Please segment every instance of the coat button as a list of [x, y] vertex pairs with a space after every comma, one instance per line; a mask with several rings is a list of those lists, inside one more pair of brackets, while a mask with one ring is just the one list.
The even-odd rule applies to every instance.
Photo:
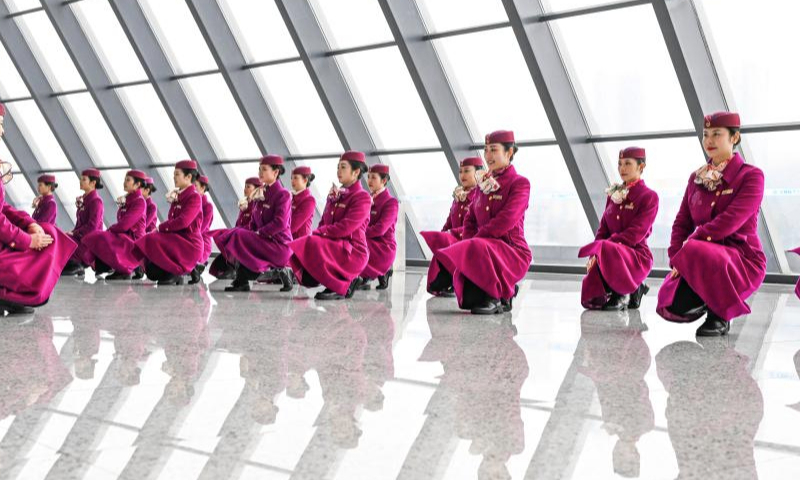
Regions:
[[618, 216], [617, 214], [616, 219], [619, 220], [620, 218], [619, 214]]
[[711, 205], [712, 207], [715, 206], [716, 202], [712, 202]]
[[486, 211], [489, 211], [490, 209], [490, 208], [488, 205], [486, 208]]
[[706, 240], [710, 242], [712, 241], [712, 237], [711, 236], [708, 236], [707, 235]]
[[719, 192], [718, 190], [716, 193], [716, 196], [720, 196], [721, 194], [720, 190]]

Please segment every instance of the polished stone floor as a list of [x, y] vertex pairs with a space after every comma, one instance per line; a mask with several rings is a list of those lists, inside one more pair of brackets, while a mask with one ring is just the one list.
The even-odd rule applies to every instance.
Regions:
[[524, 282], [513, 313], [489, 318], [461, 314], [450, 299], [431, 298], [425, 291], [422, 270], [396, 274], [389, 292], [359, 292], [352, 301], [315, 303], [312, 291], [277, 292], [277, 286], [261, 285], [250, 293], [223, 293], [224, 282], [161, 289], [150, 284], [62, 280], [49, 304], [32, 316], [0, 318], [0, 479], [328, 479], [598, 479], [613, 478], [800, 479], [800, 302], [789, 287], [767, 286], [751, 299], [753, 314], [736, 322], [729, 338], [695, 342], [693, 325], [666, 324], [655, 313], [655, 287], [638, 312], [612, 313], [583, 312], [578, 302], [580, 283], [577, 277], [535, 275]]

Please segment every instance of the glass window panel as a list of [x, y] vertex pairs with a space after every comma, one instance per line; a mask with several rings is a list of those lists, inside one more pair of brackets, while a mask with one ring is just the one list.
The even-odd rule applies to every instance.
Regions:
[[181, 74], [209, 70], [213, 70], [218, 68], [199, 29], [192, 16], [184, 0], [139, 0], [141, 6], [172, 66], [175, 73]]
[[11, 164], [12, 168], [12, 171], [16, 172], [20, 171], [19, 166], [10, 151], [7, 147], [5, 141], [0, 136], [0, 160]]
[[311, 168], [315, 178], [311, 186], [313, 196], [315, 197], [319, 210], [322, 211], [327, 200], [327, 196], [333, 184], [340, 185], [337, 176], [337, 169], [339, 161], [338, 157], [328, 159], [300, 160], [295, 163], [299, 166], [307, 166]]
[[16, 161], [3, 140], [0, 140], [0, 159], [11, 164], [14, 175], [12, 181], [5, 186], [6, 191], [10, 194], [11, 198], [6, 198], [6, 202], [11, 204], [18, 209], [28, 209], [33, 201], [35, 194], [22, 174], [17, 172], [21, 171]]
[[78, 197], [84, 195], [79, 186], [80, 178], [74, 173], [60, 172], [55, 174], [59, 186], [56, 193], [65, 209], [73, 222], [75, 222], [77, 213], [76, 201]]
[[65, 154], [34, 101], [30, 100], [13, 103], [10, 107], [12, 115], [43, 169], [61, 169], [72, 168]]
[[[553, 138], [553, 133], [532, 79], [511, 28], [480, 33], [446, 38], [433, 41], [448, 74], [475, 141], [482, 142], [487, 133], [500, 129], [514, 129], [517, 139], [532, 139]], [[475, 59], [492, 58], [497, 65], [503, 65], [503, 75], [487, 75], [481, 71]]]
[[339, 49], [362, 46], [394, 40], [378, 2], [371, 0], [348, 0], [344, 2], [338, 2], [327, 0], [310, 0], [318, 20], [322, 27], [331, 49]]
[[294, 154], [303, 154], [307, 155], [340, 152], [343, 148], [328, 115], [304, 66], [301, 62], [292, 63], [254, 69], [253, 74], [282, 132], [289, 149]]
[[[579, 247], [591, 242], [594, 236], [559, 148], [553, 147], [522, 148], [515, 156], [514, 165], [518, 173], [528, 178], [531, 184], [531, 193], [529, 206], [525, 218], [526, 239], [530, 245], [569, 247]], [[534, 262], [536, 253], [534, 248]]]
[[460, 0], [417, 0], [417, 4], [425, 20], [429, 32], [442, 32], [508, 21], [501, 0], [471, 0], [467, 2]]
[[702, 0], [695, 3], [702, 8], [704, 22], [710, 30], [710, 39], [720, 60], [719, 64], [735, 101], [735, 108], [742, 113], [744, 121], [751, 124], [766, 123], [793, 122], [800, 120], [800, 98], [797, 81], [800, 76], [800, 63], [787, 59], [787, 47], [800, 45], [800, 31], [797, 27], [797, 19], [800, 15], [800, 2], [793, 0], [761, 0], [757, 4], [744, 0]]
[[693, 128], [693, 124], [656, 19], [651, 6], [643, 6], [569, 18], [551, 22], [570, 70], [572, 78], [582, 103], [591, 131], [596, 134], [642, 132]]
[[41, 11], [14, 18], [27, 42], [43, 69], [53, 89], [58, 92], [62, 91], [84, 89], [85, 86], [67, 51], [45, 12]]
[[117, 142], [94, 101], [89, 93], [82, 93], [58, 98], [61, 102], [71, 119], [73, 124], [87, 148], [94, 164], [100, 166], [127, 166], [128, 163]]
[[186, 92], [202, 125], [218, 156], [223, 159], [233, 159], [260, 158], [260, 151], [254, 140], [246, 123], [226, 83], [220, 74], [214, 74], [180, 80], [181, 85]]
[[[175, 188], [174, 179], [174, 172], [175, 168], [171, 166], [167, 167], [157, 167], [157, 172], [161, 177], [167, 189], [171, 190]], [[159, 192], [165, 195], [169, 192]]]
[[146, 80], [147, 76], [141, 64], [107, 0], [84, 0], [70, 5], [82, 28], [101, 61], [108, 75], [113, 83], [130, 82], [142, 80]]
[[217, 0], [236, 38], [245, 60], [249, 63], [261, 62], [298, 56], [298, 52], [274, 1]]
[[[116, 90], [144, 141], [155, 163], [174, 163], [182, 159], [188, 159], [189, 155], [155, 91], [151, 85], [143, 85], [116, 89]], [[172, 186], [172, 172], [170, 171], [167, 184]]]
[[[214, 213], [210, 229], [220, 229], [227, 228], [224, 221], [222, 216], [211, 194], [207, 192], [206, 196], [208, 200], [212, 203]], [[212, 248], [217, 252], [216, 244], [212, 243]], [[213, 191], [213, 184], [211, 188]], [[235, 218], [233, 220], [235, 223]]]
[[678, 138], [622, 143], [618, 142], [597, 144], [597, 148], [602, 157], [611, 182], [620, 182], [617, 170], [619, 150], [635, 145], [647, 149], [647, 165], [643, 177], [648, 186], [659, 194], [659, 210], [648, 245], [652, 248], [668, 248], [673, 224], [681, 203], [689, 177], [693, 171], [703, 165], [705, 158], [702, 148], [696, 138]]
[[[240, 196], [244, 196], [244, 188], [247, 178], [258, 176], [259, 162], [249, 162], [247, 163], [223, 164], [223, 167], [235, 190]], [[288, 184], [287, 176], [283, 179], [284, 184]]]
[[610, 3], [609, 0], [543, 0], [542, 3], [546, 11], [555, 11], [557, 12], [596, 6]]
[[401, 148], [439, 146], [438, 140], [406, 67], [397, 48], [390, 47], [344, 55], [337, 57], [358, 103], [365, 122], [368, 126], [378, 148]]
[[9, 98], [30, 96], [29, 92], [6, 50], [4, 46], [0, 42], [0, 72], [3, 72], [0, 76], [0, 97]]
[[113, 170], [102, 170], [101, 173], [102, 180], [106, 188], [108, 188], [109, 192], [115, 199], [121, 196], [125, 195], [124, 187], [125, 175], [128, 169], [115, 169]]
[[12, 13], [41, 7], [40, 0], [4, 0], [10, 12]]

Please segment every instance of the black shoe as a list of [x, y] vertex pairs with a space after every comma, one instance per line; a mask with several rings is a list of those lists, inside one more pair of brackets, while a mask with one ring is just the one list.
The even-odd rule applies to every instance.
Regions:
[[436, 296], [447, 298], [454, 298], [456, 295], [454, 291], [454, 287], [452, 285], [442, 291], [437, 293]]
[[200, 263], [202, 264], [197, 264], [196, 268], [199, 274], [205, 273], [204, 272], [206, 268], [207, 264], [208, 263]]
[[345, 298], [345, 296], [339, 294], [331, 290], [326, 288], [326, 289], [322, 291], [317, 293], [314, 298], [317, 300], [341, 300]]
[[4, 311], [11, 315], [16, 315], [31, 314], [35, 312], [34, 307], [27, 306], [12, 302], [3, 300], [0, 300], [0, 312]]
[[182, 275], [174, 275], [158, 280], [157, 285], [184, 285], [184, 279]]
[[129, 280], [133, 277], [132, 276], [131, 274], [125, 274], [117, 272], [115, 272], [105, 277], [105, 280]]
[[393, 269], [390, 269], [386, 274], [378, 277], [378, 282], [379, 284], [376, 290], [384, 290], [388, 288], [389, 284], [389, 280], [393, 275]]
[[362, 290], [366, 291], [371, 289], [370, 280], [361, 277], [357, 277], [353, 282], [352, 286], [353, 290]]
[[513, 295], [512, 298], [508, 299], [501, 299], [501, 304], [505, 313], [510, 312], [513, 308], [513, 299], [518, 295], [519, 291], [519, 286], [515, 284], [515, 290]]
[[472, 308], [470, 313], [477, 315], [492, 315], [499, 314], [504, 312], [504, 308], [502, 302], [497, 299], [490, 298], [480, 305]]
[[615, 293], [612, 293], [608, 301], [602, 308], [603, 311], [618, 311], [625, 310], [629, 302], [627, 295], [619, 295]]
[[83, 266], [79, 264], [70, 264], [70, 261], [64, 269], [61, 274], [61, 276], [70, 276], [83, 275], [85, 274], [85, 270]]
[[642, 298], [650, 291], [649, 287], [644, 283], [642, 283], [635, 292], [630, 295], [630, 299], [628, 305], [628, 309], [638, 309], [640, 306]]
[[[198, 264], [190, 273], [190, 277], [191, 277], [188, 283], [188, 284], [193, 285], [199, 283], [201, 279], [201, 274], [205, 267], [201, 265], [202, 264]], [[200, 267], [202, 266], [202, 270]]]
[[220, 280], [233, 280], [235, 277], [235, 269], [233, 268], [229, 268], [223, 272], [219, 275], [216, 277]]
[[696, 330], [696, 335], [700, 337], [714, 337], [727, 335], [730, 329], [730, 322], [726, 321], [709, 310], [705, 322]]
[[248, 292], [251, 290], [249, 281], [239, 282], [235, 281], [232, 284], [224, 289], [227, 292]]
[[293, 271], [287, 267], [280, 270], [278, 274], [280, 281], [282, 284], [281, 292], [287, 292], [292, 290], [294, 284], [293, 279]]
[[352, 298], [355, 292], [356, 288], [358, 284], [358, 277], [351, 282], [345, 295], [345, 298], [348, 299]]
[[132, 278], [134, 280], [140, 280], [144, 278], [145, 274], [144, 269], [140, 267], [138, 267], [134, 270]]

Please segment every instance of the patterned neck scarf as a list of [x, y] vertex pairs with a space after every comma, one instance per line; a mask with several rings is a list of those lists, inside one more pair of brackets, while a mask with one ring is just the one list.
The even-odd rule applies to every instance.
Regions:
[[723, 172], [730, 161], [726, 161], [715, 167], [711, 162], [698, 169], [695, 173], [694, 183], [699, 185], [701, 184], [709, 191], [715, 191], [722, 181], [723, 177]]
[[166, 194], [166, 198], [169, 203], [175, 203], [178, 199], [179, 195], [182, 191], [178, 188], [174, 188], [174, 189], [170, 191]]
[[624, 202], [629, 194], [631, 189], [637, 185], [640, 181], [640, 179], [630, 184], [620, 183], [613, 184], [605, 190], [606, 194], [610, 197], [613, 202], [618, 205]]
[[500, 172], [494, 173], [481, 170], [475, 173], [478, 179], [478, 186], [483, 194], [487, 195], [491, 193], [495, 192], [500, 189], [500, 185], [494, 177], [504, 172]]
[[456, 187], [453, 193], [453, 197], [457, 202], [461, 203], [465, 202], [468, 196], [472, 189], [466, 189], [462, 186], [458, 185], [460, 186]]

